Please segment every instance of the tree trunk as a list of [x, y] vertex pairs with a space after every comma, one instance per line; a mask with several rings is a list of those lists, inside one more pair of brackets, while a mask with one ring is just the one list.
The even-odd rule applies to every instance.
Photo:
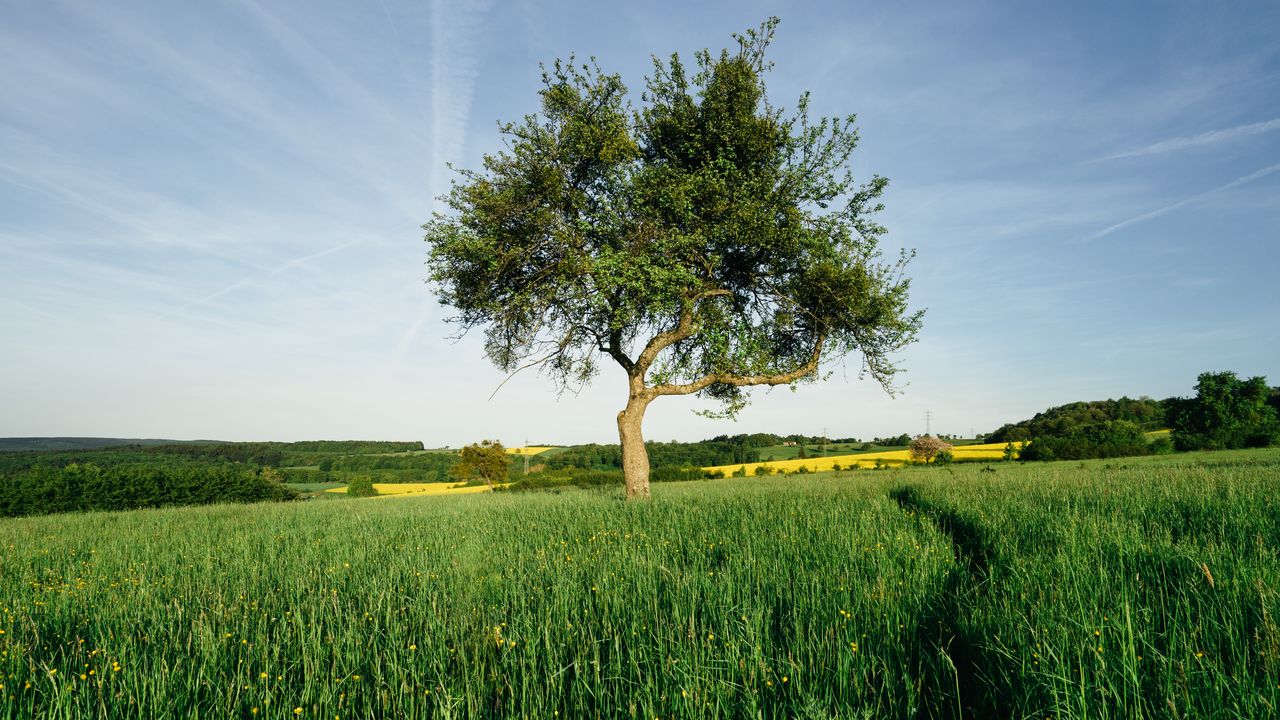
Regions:
[[617, 419], [620, 439], [624, 480], [627, 500], [646, 499], [650, 498], [649, 481], [649, 461], [641, 430], [644, 413], [650, 400], [633, 392], [625, 409], [619, 413]]

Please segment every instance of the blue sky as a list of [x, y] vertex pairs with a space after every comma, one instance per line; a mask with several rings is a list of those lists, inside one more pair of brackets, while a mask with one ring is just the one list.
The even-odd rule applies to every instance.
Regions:
[[614, 415], [626, 401], [622, 372], [608, 367], [581, 395], [557, 397], [546, 379], [520, 375], [489, 400], [502, 375], [484, 362], [477, 340], [455, 341], [425, 281], [422, 230], [450, 178], [445, 162], [471, 168], [501, 144], [495, 124], [535, 110], [539, 63], [575, 52], [621, 74], [638, 98], [651, 56], [727, 46], [730, 34], [780, 14], [769, 96], [787, 106], [806, 89], [818, 114], [858, 113], [863, 143], [853, 162], [856, 176], [887, 175], [886, 248], [915, 247], [913, 300], [928, 310], [919, 342], [901, 355], [906, 386], [895, 399], [857, 376], [857, 361], [834, 367], [826, 383], [760, 393], [737, 423], [700, 418], [690, 398], [667, 398], [652, 405], [644, 427], [650, 440], [695, 439], [722, 433], [767, 431], [859, 436], [923, 432], [926, 409], [937, 432], [985, 431], [1064, 402], [1131, 395], [1188, 395], [1201, 371], [1230, 369], [1280, 382], [1280, 292], [1275, 291], [1280, 225], [1280, 4], [1264, 3], [760, 3], [366, 2], [59, 3], [0, 1], [0, 434], [245, 439], [384, 438], [454, 446], [488, 437], [518, 442], [615, 442]]

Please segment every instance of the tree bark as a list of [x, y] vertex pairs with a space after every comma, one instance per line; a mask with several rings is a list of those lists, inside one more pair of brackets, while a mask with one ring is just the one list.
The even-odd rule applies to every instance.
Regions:
[[651, 399], [642, 389], [642, 383], [632, 381], [632, 390], [626, 408], [618, 414], [617, 418], [621, 448], [623, 472], [627, 500], [646, 499], [650, 498], [649, 477], [650, 466], [642, 433], [642, 424], [644, 413]]

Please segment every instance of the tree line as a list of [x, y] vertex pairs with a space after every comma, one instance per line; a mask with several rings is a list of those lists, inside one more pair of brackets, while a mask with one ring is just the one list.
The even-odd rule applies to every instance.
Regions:
[[[670, 443], [652, 442], [645, 443], [653, 472], [665, 468], [698, 467], [758, 462], [760, 458], [758, 450], [744, 439], [748, 436], [735, 436], [735, 438], [716, 439], [691, 443], [674, 442]], [[623, 469], [621, 445], [588, 444], [575, 447], [548, 457], [543, 463], [550, 470], [574, 469], [606, 471]]]
[[238, 503], [293, 499], [298, 495], [280, 483], [280, 474], [272, 469], [241, 464], [188, 461], [184, 462], [103, 464], [74, 462], [66, 464], [38, 463], [21, 469], [7, 468], [0, 470], [0, 516], [18, 516], [93, 510], [128, 510], [137, 508], [234, 502]]
[[[1268, 387], [1265, 377], [1240, 378], [1234, 371], [1201, 373], [1198, 377], [1195, 397], [1175, 397], [1162, 400], [1146, 398], [1082, 402], [1051, 408], [1022, 423], [1005, 425], [987, 438], [992, 442], [1016, 442], [1030, 440], [1019, 456], [1024, 460], [1067, 460], [1129, 456], [1177, 451], [1234, 449], [1280, 445], [1280, 388]], [[1168, 428], [1170, 436], [1148, 439], [1146, 432]]]

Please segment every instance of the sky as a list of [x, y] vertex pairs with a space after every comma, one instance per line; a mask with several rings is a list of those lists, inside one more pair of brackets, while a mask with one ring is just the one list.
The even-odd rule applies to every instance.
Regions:
[[985, 432], [1062, 403], [1118, 397], [1190, 395], [1199, 372], [1225, 370], [1280, 379], [1280, 3], [1166, 2], [980, 3], [770, 2], [329, 2], [220, 0], [197, 3], [0, 1], [0, 436], [92, 436], [238, 440], [395, 439], [450, 447], [493, 437], [507, 444], [616, 442], [615, 414], [627, 400], [623, 371], [609, 366], [581, 393], [558, 395], [549, 380], [529, 371], [510, 380], [485, 361], [478, 337], [458, 338], [427, 282], [423, 230], [457, 167], [478, 168], [482, 155], [503, 148], [496, 124], [536, 111], [540, 64], [575, 53], [622, 75], [637, 102], [653, 57], [729, 46], [732, 34], [780, 15], [768, 84], [771, 101], [789, 107], [807, 89], [815, 115], [857, 114], [862, 142], [851, 163], [856, 177], [887, 176], [884, 249], [913, 248], [912, 307], [927, 309], [919, 341], [897, 356], [905, 372], [893, 397], [860, 373], [857, 358], [832, 366], [824, 383], [760, 391], [735, 423], [693, 414], [711, 405], [693, 398], [659, 398], [645, 417], [648, 440], [689, 440], [742, 432], [802, 433], [846, 437]]

